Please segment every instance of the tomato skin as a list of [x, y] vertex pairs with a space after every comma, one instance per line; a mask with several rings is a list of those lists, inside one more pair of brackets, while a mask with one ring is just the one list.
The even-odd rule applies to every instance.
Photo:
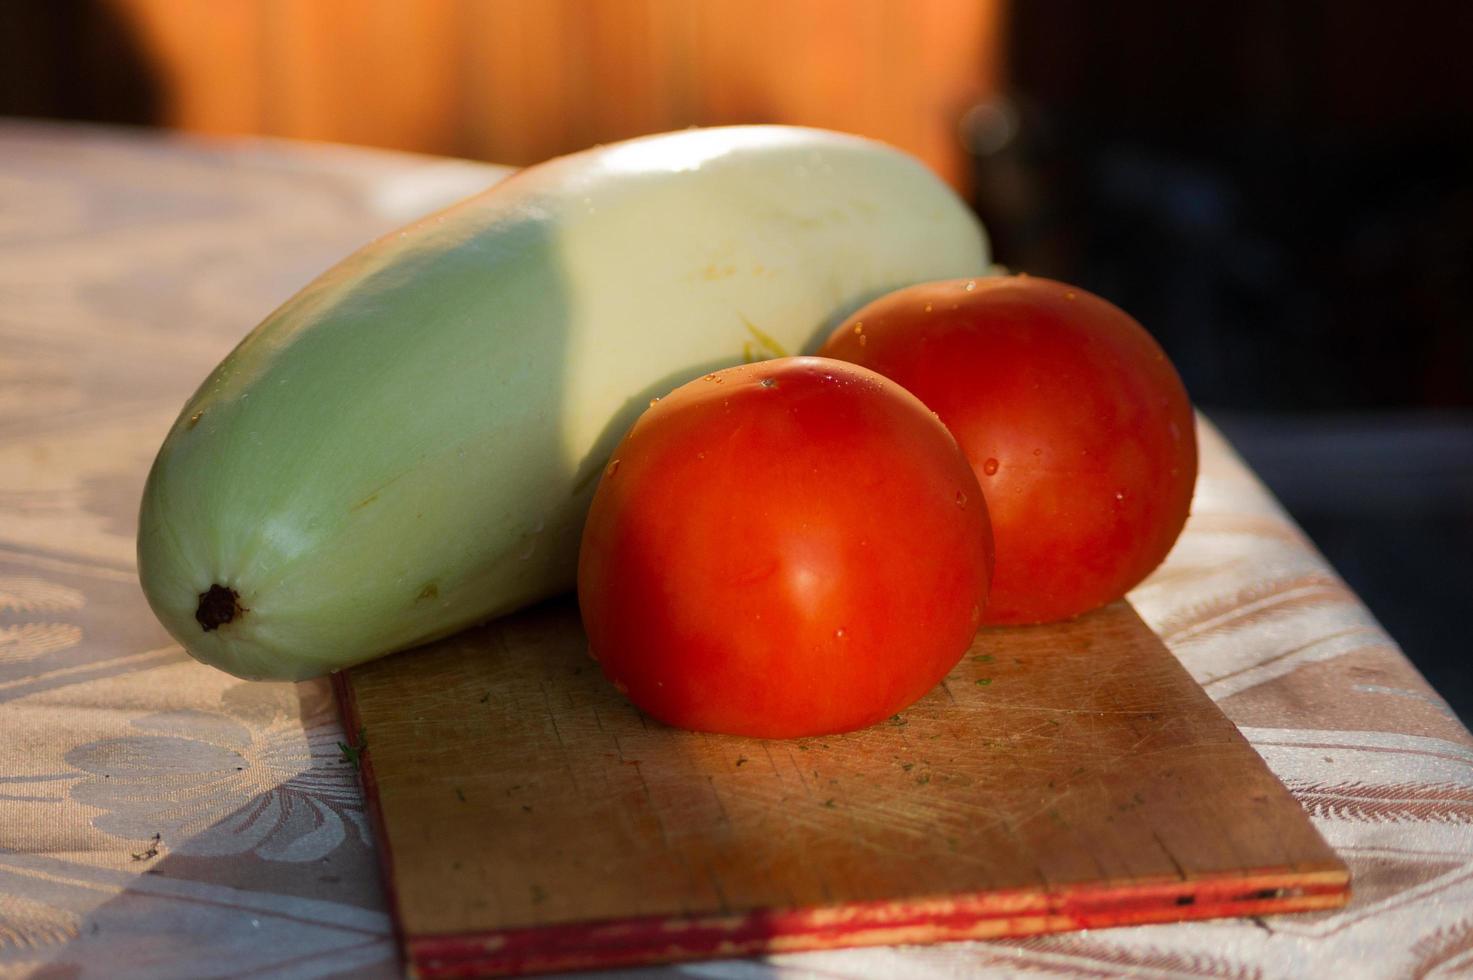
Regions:
[[1163, 561], [1187, 519], [1198, 467], [1192, 406], [1177, 373], [1153, 338], [1124, 311], [1081, 289], [1046, 279], [1017, 276], [923, 284], [887, 294], [856, 313], [830, 336], [819, 353], [865, 365], [902, 384], [940, 415], [971, 461], [987, 499], [995, 537], [996, 567], [984, 623], [1027, 624], [1071, 618], [1123, 596]]
[[887, 718], [922, 696], [941, 680], [969, 647], [985, 605], [991, 569], [991, 540], [986, 508], [971, 468], [943, 424], [913, 396], [877, 374], [849, 364], [802, 356], [732, 368], [683, 385], [644, 413], [613, 454], [594, 497], [582, 542], [578, 574], [579, 601], [591, 649], [605, 673], [639, 708], [667, 723], [688, 729], [773, 738], [852, 731]]

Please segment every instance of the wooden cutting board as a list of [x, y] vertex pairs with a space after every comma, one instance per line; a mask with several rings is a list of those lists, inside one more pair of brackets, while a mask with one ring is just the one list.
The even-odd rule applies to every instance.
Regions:
[[889, 722], [855, 734], [788, 741], [713, 736], [674, 730], [642, 716], [606, 682], [590, 659], [572, 600], [560, 600], [421, 649], [353, 669], [337, 679], [347, 729], [365, 744], [360, 769], [373, 808], [393, 908], [410, 971], [425, 978], [543, 971], [819, 948], [1012, 936], [1089, 927], [1336, 907], [1348, 897], [1349, 874], [1258, 755], [1125, 602], [1067, 624], [982, 631], [961, 664], [927, 697]]

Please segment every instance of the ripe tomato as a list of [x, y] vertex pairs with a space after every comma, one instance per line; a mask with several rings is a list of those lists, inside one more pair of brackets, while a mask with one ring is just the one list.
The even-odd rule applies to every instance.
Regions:
[[861, 309], [831, 335], [819, 353], [871, 367], [913, 392], [949, 426], [974, 468], [987, 499], [996, 543], [996, 568], [985, 623], [1024, 624], [1069, 618], [1119, 598], [1151, 572], [1169, 552], [1187, 517], [1196, 477], [1197, 460], [1192, 407], [1176, 372], [1152, 337], [1127, 314], [1095, 295], [1051, 280], [1020, 276], [924, 284], [894, 292]]
[[689, 729], [764, 737], [794, 737], [852, 730], [880, 721], [912, 703], [939, 682], [967, 650], [980, 620], [990, 578], [991, 542], [986, 508], [971, 468], [946, 428], [916, 398], [872, 371], [829, 360], [801, 356], [731, 368], [684, 385], [646, 411], [613, 454], [594, 497], [580, 551], [577, 592], [591, 648], [606, 674], [636, 705], [660, 720]]

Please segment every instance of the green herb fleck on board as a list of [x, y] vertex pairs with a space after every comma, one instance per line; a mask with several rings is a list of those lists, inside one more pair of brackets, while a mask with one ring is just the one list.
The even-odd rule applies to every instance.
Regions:
[[920, 785], [928, 784], [931, 781], [931, 777], [929, 773], [923, 773], [916, 778], [916, 783]]
[[975, 680], [975, 685], [983, 687], [990, 686], [992, 682], [992, 678], [979, 678]]
[[979, 654], [981, 655], [976, 655], [971, 658], [973, 662], [985, 664], [994, 663], [994, 656], [990, 654]]
[[356, 740], [357, 745], [350, 745], [342, 741], [336, 742], [341, 754], [340, 762], [351, 765], [356, 769], [361, 769], [361, 757], [368, 749], [366, 738], [366, 729], [360, 727]]
[[908, 724], [907, 720], [899, 713], [891, 716], [888, 722], [895, 727], [903, 727]]
[[457, 785], [454, 790], [456, 796], [460, 802], [465, 803], [467, 799], [462, 788]]
[[752, 339], [743, 342], [743, 357], [745, 362], [749, 363], [774, 357], [787, 357], [788, 353], [782, 344], [770, 335], [760, 329], [744, 316], [740, 317]]
[[909, 762], [901, 763], [901, 768], [906, 772], [911, 771], [914, 767], [914, 763]]

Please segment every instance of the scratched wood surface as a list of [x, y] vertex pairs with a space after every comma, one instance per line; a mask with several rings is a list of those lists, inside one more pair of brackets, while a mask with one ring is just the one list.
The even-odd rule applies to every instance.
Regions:
[[567, 599], [339, 676], [339, 695], [351, 730], [364, 738], [363, 775], [375, 806], [388, 883], [410, 966], [423, 976], [544, 970], [831, 946], [988, 937], [1127, 923], [1329, 907], [1344, 903], [1349, 874], [1250, 746], [1124, 601], [1069, 624], [984, 631], [942, 686], [890, 722], [850, 735], [768, 742], [683, 732], [644, 718], [607, 683], [589, 657], [574, 605]]

